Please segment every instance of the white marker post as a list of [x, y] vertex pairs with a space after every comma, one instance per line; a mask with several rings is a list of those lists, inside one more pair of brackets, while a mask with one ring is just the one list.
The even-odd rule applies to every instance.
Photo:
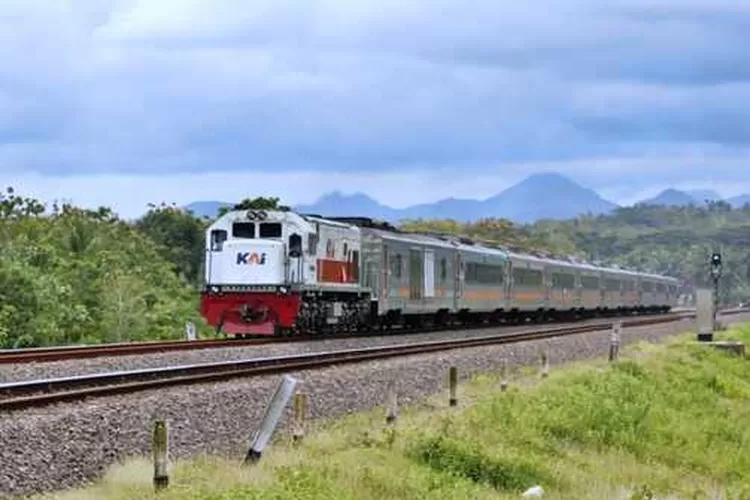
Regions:
[[610, 342], [609, 361], [612, 362], [616, 361], [619, 357], [619, 352], [622, 324], [621, 322], [615, 322], [612, 327], [610, 338]]
[[247, 453], [244, 462], [246, 464], [256, 463], [260, 460], [263, 451], [273, 434], [282, 416], [284, 410], [288, 402], [292, 396], [296, 387], [298, 380], [288, 375], [285, 375], [276, 390], [267, 408], [259, 429], [256, 433], [251, 446]]
[[195, 341], [197, 336], [196, 333], [196, 328], [195, 324], [191, 321], [187, 321], [185, 325], [185, 331], [186, 339], [189, 341]]

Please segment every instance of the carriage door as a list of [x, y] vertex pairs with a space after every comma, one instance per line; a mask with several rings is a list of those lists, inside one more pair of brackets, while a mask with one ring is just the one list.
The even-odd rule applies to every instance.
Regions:
[[424, 257], [424, 297], [429, 298], [435, 297], [435, 252], [431, 250], [425, 250]]
[[464, 272], [463, 268], [464, 264], [459, 251], [455, 249], [454, 258], [454, 269], [453, 267], [454, 275], [454, 309], [458, 310], [460, 306], [460, 302], [463, 296], [463, 292]]
[[409, 296], [411, 300], [418, 300], [422, 298], [424, 281], [423, 270], [424, 272], [423, 254], [420, 249], [410, 249], [409, 254], [409, 282], [410, 294]]
[[382, 255], [382, 262], [381, 271], [382, 275], [381, 284], [380, 296], [384, 299], [388, 297], [389, 284], [390, 264], [388, 246], [383, 244]]

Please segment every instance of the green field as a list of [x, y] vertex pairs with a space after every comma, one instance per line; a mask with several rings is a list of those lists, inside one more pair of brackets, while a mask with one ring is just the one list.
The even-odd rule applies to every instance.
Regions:
[[[512, 378], [508, 392], [500, 392], [497, 379], [485, 375], [461, 386], [459, 408], [449, 408], [444, 394], [419, 407], [403, 409], [394, 430], [385, 426], [383, 409], [337, 421], [309, 433], [303, 445], [295, 450], [282, 435], [257, 467], [242, 469], [237, 462], [208, 458], [173, 464], [169, 491], [154, 496], [151, 485], [152, 468], [148, 460], [135, 460], [113, 468], [98, 485], [72, 493], [44, 498], [107, 499], [161, 498], [166, 499], [366, 499], [423, 498], [448, 499], [519, 498], [525, 489], [540, 484], [545, 490], [544, 498], [589, 499], [642, 498], [750, 498], [750, 361], [690, 344], [692, 337], [682, 336], [660, 345], [641, 344], [624, 350], [620, 362], [610, 366], [604, 360], [554, 368], [548, 379], [528, 375]], [[750, 326], [721, 334], [750, 341]]]

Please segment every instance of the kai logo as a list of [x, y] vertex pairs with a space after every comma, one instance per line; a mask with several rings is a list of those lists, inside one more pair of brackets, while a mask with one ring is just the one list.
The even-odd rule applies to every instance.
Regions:
[[247, 252], [238, 252], [236, 261], [237, 265], [249, 264], [253, 264], [264, 265], [266, 262], [266, 254], [264, 253], [259, 254], [254, 252], [253, 253]]

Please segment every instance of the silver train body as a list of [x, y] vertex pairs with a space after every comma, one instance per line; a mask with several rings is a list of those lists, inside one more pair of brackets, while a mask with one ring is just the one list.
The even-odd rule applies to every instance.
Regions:
[[454, 236], [409, 233], [363, 218], [331, 218], [287, 212], [236, 211], [221, 216], [207, 230], [206, 280], [201, 307], [208, 322], [231, 335], [353, 330], [402, 324], [503, 323], [530, 320], [561, 320], [600, 316], [665, 313], [676, 305], [679, 281], [671, 277], [524, 254]]

